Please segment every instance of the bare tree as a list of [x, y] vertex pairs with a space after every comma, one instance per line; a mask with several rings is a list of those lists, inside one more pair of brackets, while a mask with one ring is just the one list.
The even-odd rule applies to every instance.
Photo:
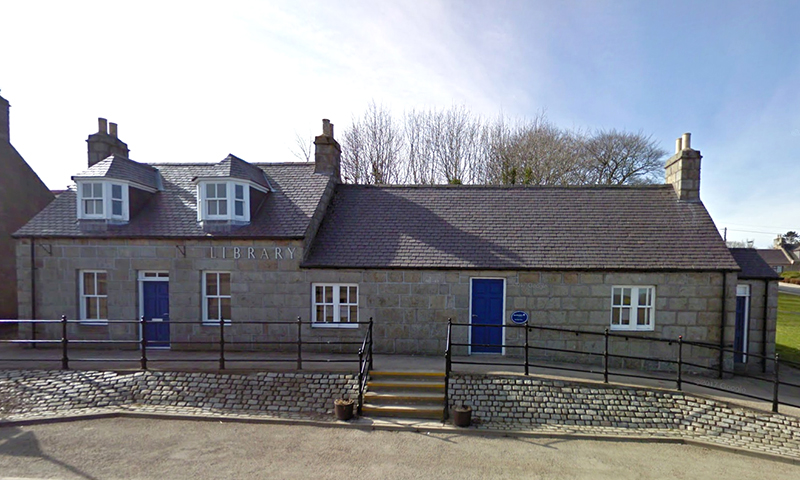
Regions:
[[382, 106], [378, 106], [372, 101], [361, 119], [354, 119], [352, 126], [345, 131], [344, 136], [342, 163], [343, 178], [350, 183], [374, 184], [387, 184], [398, 183], [401, 178], [400, 152], [402, 148], [402, 133], [395, 124], [389, 111]]
[[313, 136], [306, 138], [295, 132], [295, 146], [292, 151], [293, 155], [302, 161], [306, 162], [310, 162], [314, 160], [315, 147], [313, 141]]
[[597, 131], [583, 142], [584, 153], [587, 161], [586, 179], [585, 183], [605, 185], [640, 184], [649, 184], [664, 181], [663, 158], [667, 153], [654, 142], [651, 136], [645, 136], [641, 131], [637, 133], [621, 132], [613, 129]]

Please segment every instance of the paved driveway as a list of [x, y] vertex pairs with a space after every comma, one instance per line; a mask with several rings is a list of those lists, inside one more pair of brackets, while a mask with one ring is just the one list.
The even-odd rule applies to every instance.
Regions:
[[239, 424], [204, 422], [131, 419], [106, 419], [27, 427], [0, 428], [0, 478], [127, 479], [236, 478], [391, 479], [430, 478], [488, 479], [493, 478], [585, 478], [589, 479], [694, 478], [800, 479], [800, 467], [726, 452], [674, 444], [517, 438], [488, 438], [455, 434], [368, 431], [299, 426]]

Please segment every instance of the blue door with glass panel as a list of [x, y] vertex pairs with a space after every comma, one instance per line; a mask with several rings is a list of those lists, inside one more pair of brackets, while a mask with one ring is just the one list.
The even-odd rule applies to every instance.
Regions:
[[471, 353], [502, 353], [503, 325], [504, 281], [500, 279], [473, 279], [471, 304], [472, 308], [471, 345]]
[[166, 281], [147, 281], [143, 283], [143, 294], [145, 325], [145, 333], [148, 347], [170, 347], [169, 316], [169, 283]]

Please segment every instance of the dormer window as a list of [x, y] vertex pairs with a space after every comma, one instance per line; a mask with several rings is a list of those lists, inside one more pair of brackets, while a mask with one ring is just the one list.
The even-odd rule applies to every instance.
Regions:
[[128, 196], [128, 184], [105, 181], [93, 181], [91, 182], [78, 182], [78, 219], [88, 219], [113, 220], [127, 223], [129, 219]]
[[252, 185], [231, 181], [199, 181], [198, 186], [198, 221], [229, 221], [237, 223], [248, 223], [250, 219], [250, 197]]

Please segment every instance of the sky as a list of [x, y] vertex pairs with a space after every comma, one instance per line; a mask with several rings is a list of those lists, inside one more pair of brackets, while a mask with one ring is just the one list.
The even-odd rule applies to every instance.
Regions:
[[556, 126], [589, 130], [612, 128], [649, 134], [666, 150], [673, 153], [676, 137], [691, 131], [693, 148], [702, 151], [701, 198], [721, 231], [727, 227], [727, 240], [754, 240], [757, 247], [768, 248], [777, 234], [800, 229], [797, 193], [800, 175], [800, 2], [792, 1], [486, 1], [471, 0], [339, 1], [205, 1], [56, 2], [0, 0], [3, 26], [0, 30], [0, 94], [11, 103], [11, 142], [50, 189], [64, 189], [87, 164], [86, 138], [97, 130], [98, 116], [119, 124], [119, 137], [129, 145], [131, 159], [143, 162], [218, 162], [230, 153], [251, 162], [296, 162], [296, 138], [321, 134], [321, 118], [329, 118], [340, 133], [374, 101], [399, 115], [410, 109], [464, 106], [480, 116], [532, 117], [543, 111]]

